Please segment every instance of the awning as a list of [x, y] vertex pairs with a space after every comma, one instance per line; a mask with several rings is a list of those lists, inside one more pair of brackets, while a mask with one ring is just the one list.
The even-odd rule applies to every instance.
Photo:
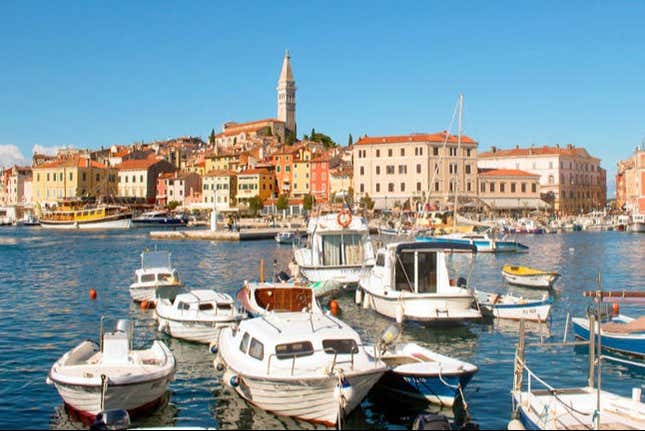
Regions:
[[528, 209], [548, 209], [549, 205], [541, 199], [537, 198], [483, 198], [481, 201], [493, 209], [517, 209], [521, 210]]

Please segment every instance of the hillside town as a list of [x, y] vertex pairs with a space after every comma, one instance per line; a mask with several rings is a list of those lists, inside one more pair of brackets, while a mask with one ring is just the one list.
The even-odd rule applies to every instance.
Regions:
[[[232, 121], [225, 123], [218, 134], [213, 128], [207, 140], [191, 136], [90, 150], [62, 149], [55, 155], [33, 154], [32, 166], [9, 166], [0, 171], [0, 208], [15, 220], [40, 208], [51, 208], [63, 201], [80, 200], [118, 203], [139, 211], [161, 208], [197, 213], [210, 211], [233, 212], [243, 215], [272, 214], [286, 210], [291, 214], [299, 214], [316, 206], [345, 202], [376, 210], [412, 210], [449, 208], [456, 201], [465, 208], [496, 213], [520, 215], [538, 211], [561, 217], [607, 210], [607, 177], [600, 160], [585, 149], [571, 144], [482, 149], [475, 137], [458, 135], [446, 131], [383, 136], [360, 135], [355, 143], [350, 135], [347, 145], [338, 145], [326, 135], [313, 130], [299, 139], [296, 118], [296, 85], [288, 51], [284, 57], [278, 81], [276, 117], [239, 123]], [[637, 148], [632, 157], [618, 163], [614, 209], [637, 213], [645, 213], [645, 150]]]

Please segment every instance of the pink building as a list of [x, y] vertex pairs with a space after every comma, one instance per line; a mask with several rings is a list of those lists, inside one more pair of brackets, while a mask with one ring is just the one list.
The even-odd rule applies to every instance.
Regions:
[[[158, 203], [165, 200], [165, 205], [171, 202], [176, 201], [182, 206], [188, 205], [192, 203], [201, 201], [201, 195], [202, 181], [200, 175], [193, 173], [182, 173], [176, 172], [169, 176], [163, 175], [157, 180], [165, 183], [160, 191], [158, 183], [158, 194], [156, 199]], [[166, 193], [159, 193], [161, 191]]]
[[310, 178], [310, 192], [315, 198], [317, 202], [326, 202], [329, 198], [329, 159], [327, 155], [323, 155], [323, 156], [315, 158], [311, 162], [310, 169], [311, 173]]
[[616, 199], [618, 207], [623, 207], [628, 211], [639, 214], [645, 214], [645, 148], [637, 148], [632, 156], [628, 159], [619, 162], [616, 178]]

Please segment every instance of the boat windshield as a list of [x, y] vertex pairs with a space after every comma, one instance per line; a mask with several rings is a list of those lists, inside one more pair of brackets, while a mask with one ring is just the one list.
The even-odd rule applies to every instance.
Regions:
[[340, 265], [358, 265], [362, 264], [364, 256], [363, 243], [363, 234], [338, 234], [322, 235], [323, 265], [335, 266]]
[[358, 348], [355, 340], [351, 339], [328, 339], [322, 341], [323, 348], [326, 353], [331, 354], [345, 354], [358, 353]]
[[[430, 252], [414, 251], [416, 252], [402, 252], [397, 258], [395, 281], [395, 289], [401, 291], [406, 291], [420, 293], [437, 293], [437, 276], [436, 253]], [[417, 267], [419, 269], [415, 271], [415, 261], [418, 261]]]
[[167, 267], [171, 267], [170, 258], [170, 253], [166, 251], [154, 251], [150, 252], [144, 252], [142, 255], [142, 268], [152, 268]]

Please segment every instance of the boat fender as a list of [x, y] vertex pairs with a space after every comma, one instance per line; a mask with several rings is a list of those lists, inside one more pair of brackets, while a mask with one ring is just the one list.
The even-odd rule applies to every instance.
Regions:
[[335, 389], [334, 394], [335, 398], [339, 403], [343, 410], [346, 409], [350, 399], [354, 396], [354, 389], [349, 382], [344, 376], [340, 376], [339, 381]]
[[236, 388], [238, 385], [239, 387], [239, 377], [236, 375], [232, 375], [229, 380], [229, 383], [231, 387]]
[[216, 368], [216, 370], [220, 372], [224, 371], [225, 367], [225, 365], [221, 362], [217, 361]]
[[402, 305], [399, 305], [396, 310], [396, 314], [395, 318], [397, 323], [401, 324], [403, 322], [404, 316], [404, 310]]
[[164, 332], [167, 330], [168, 326], [168, 322], [166, 321], [160, 321], [158, 328], [159, 333], [160, 332]]
[[467, 280], [463, 277], [459, 277], [457, 280], [457, 287], [463, 287], [463, 288], [467, 287]]
[[361, 290], [358, 288], [356, 288], [355, 295], [355, 303], [358, 305], [360, 305], [362, 300]]
[[363, 296], [363, 309], [370, 309], [370, 296], [366, 291]]
[[526, 429], [522, 423], [519, 419], [514, 419], [510, 421], [507, 428], [509, 430], [524, 430]]
[[218, 349], [217, 344], [216, 342], [211, 342], [209, 345], [209, 350], [212, 354], [216, 354], [218, 353]]

